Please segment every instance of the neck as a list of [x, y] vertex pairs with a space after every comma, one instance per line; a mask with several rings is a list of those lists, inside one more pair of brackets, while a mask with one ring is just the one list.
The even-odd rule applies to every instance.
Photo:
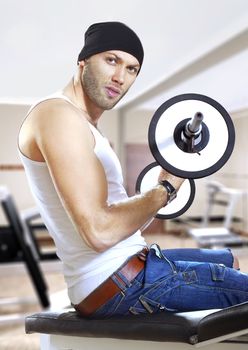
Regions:
[[95, 126], [97, 126], [98, 121], [104, 111], [93, 104], [85, 93], [82, 86], [80, 78], [80, 72], [78, 71], [69, 83], [63, 90], [63, 94], [66, 96], [76, 105], [79, 110], [81, 110], [89, 122]]

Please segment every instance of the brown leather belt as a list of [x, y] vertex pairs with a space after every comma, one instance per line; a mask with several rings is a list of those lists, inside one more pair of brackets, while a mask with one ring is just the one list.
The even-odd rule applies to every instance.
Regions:
[[123, 290], [115, 283], [111, 277], [114, 276], [118, 279], [118, 281], [124, 285], [126, 283], [120, 279], [117, 273], [120, 272], [130, 284], [138, 274], [144, 267], [147, 253], [148, 253], [148, 248], [144, 248], [141, 252], [133, 256], [111, 276], [99, 286], [79, 304], [73, 306], [78, 313], [84, 316], [88, 316], [95, 312], [97, 309], [103, 305], [114, 296]]

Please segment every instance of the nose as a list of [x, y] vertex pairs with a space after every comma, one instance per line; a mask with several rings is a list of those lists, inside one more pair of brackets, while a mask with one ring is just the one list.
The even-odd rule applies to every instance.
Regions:
[[121, 66], [117, 66], [114, 73], [112, 77], [112, 79], [114, 82], [120, 84], [118, 85], [123, 85], [125, 80], [125, 68]]

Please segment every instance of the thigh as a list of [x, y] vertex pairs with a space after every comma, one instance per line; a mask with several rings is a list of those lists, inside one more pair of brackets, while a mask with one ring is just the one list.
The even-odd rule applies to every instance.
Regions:
[[227, 267], [223, 264], [185, 261], [171, 261], [160, 254], [159, 250], [151, 249], [147, 257], [147, 261], [146, 266], [129, 286], [115, 297], [99, 309], [92, 317], [108, 317], [116, 315], [122, 315], [146, 313], [156, 313], [164, 310], [180, 312], [181, 311], [191, 311], [205, 309], [222, 308], [248, 301], [248, 275]]
[[234, 269], [225, 266], [221, 264], [209, 263], [199, 263], [175, 262], [180, 277], [182, 281], [180, 288], [175, 288], [170, 296], [170, 307], [175, 308], [181, 311], [195, 310], [219, 308], [223, 308], [248, 301], [248, 275]]
[[163, 278], [157, 279], [155, 283], [149, 285], [145, 285], [139, 297], [129, 310], [133, 313], [156, 313], [164, 310], [178, 312], [191, 311], [207, 309], [218, 309], [227, 307], [248, 301], [248, 275], [227, 267], [221, 264], [198, 262], [174, 261], [173, 263], [178, 273], [168, 274]]
[[211, 249], [195, 249], [188, 248], [184, 249], [167, 249], [163, 250], [163, 254], [170, 260], [175, 261], [184, 261], [207, 262], [220, 264], [223, 264], [228, 267], [233, 267], [233, 256], [230, 250], [231, 249], [219, 249], [215, 250]]

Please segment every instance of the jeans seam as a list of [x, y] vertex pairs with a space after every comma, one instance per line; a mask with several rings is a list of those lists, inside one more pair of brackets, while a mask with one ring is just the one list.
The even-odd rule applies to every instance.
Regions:
[[[125, 293], [122, 291], [119, 292], [121, 293], [116, 294], [112, 299], [117, 298], [119, 296], [120, 296], [120, 300], [113, 305], [114, 307], [110, 314], [108, 309], [107, 312], [108, 314], [105, 316], [106, 311], [104, 311], [103, 316], [107, 318], [112, 316], [116, 311], [125, 298]], [[107, 306], [105, 305], [111, 301], [111, 299], [107, 302], [107, 303], [99, 307], [92, 316], [93, 316], [93, 318], [97, 317], [97, 314]]]
[[[213, 290], [229, 292], [245, 294], [245, 295], [247, 294], [248, 296], [248, 291], [244, 291], [236, 289], [230, 288], [224, 288], [220, 286], [200, 285], [202, 284], [192, 284], [192, 286], [199, 289], [208, 290]], [[221, 281], [220, 282], [221, 284]]]
[[[172, 290], [181, 286], [182, 284], [181, 282], [180, 285], [177, 285], [173, 287], [167, 288], [169, 289], [164, 290], [164, 288], [160, 288], [160, 285], [164, 283], [166, 280], [159, 283], [156, 283], [156, 285], [153, 284], [153, 287], [148, 290], [143, 294], [141, 295], [148, 298], [147, 299], [152, 299], [147, 297], [147, 295], [157, 289], [160, 289], [161, 293], [161, 294], [153, 299], [156, 303], [157, 301], [157, 299], [160, 298], [168, 293]], [[170, 276], [173, 277], [175, 276]]]

